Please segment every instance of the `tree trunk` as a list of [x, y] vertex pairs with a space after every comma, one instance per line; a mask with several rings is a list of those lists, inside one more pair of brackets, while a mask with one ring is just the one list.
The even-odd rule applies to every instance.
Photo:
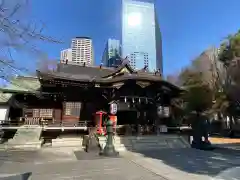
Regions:
[[202, 138], [201, 125], [201, 121], [200, 123], [201, 119], [200, 120], [199, 116], [195, 116], [193, 120], [192, 127], [193, 143], [197, 145], [198, 146], [200, 145]]

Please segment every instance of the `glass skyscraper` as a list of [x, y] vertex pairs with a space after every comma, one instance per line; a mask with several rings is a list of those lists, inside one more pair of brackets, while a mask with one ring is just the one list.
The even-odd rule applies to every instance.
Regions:
[[104, 66], [109, 67], [115, 67], [119, 65], [121, 63], [119, 58], [117, 57], [120, 57], [121, 53], [120, 41], [115, 39], [108, 39], [108, 40], [105, 47], [102, 58], [102, 62]]
[[156, 12], [153, 0], [122, 0], [122, 55], [126, 57], [127, 56], [129, 60], [132, 67], [137, 69], [141, 69], [148, 65], [149, 71], [154, 71], [160, 69], [161, 73], [163, 69], [162, 66], [162, 48], [161, 35], [158, 21], [157, 20]]

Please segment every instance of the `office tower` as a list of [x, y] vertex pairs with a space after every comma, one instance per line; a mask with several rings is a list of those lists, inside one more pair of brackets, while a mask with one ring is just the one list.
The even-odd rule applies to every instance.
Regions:
[[119, 65], [121, 63], [119, 58], [121, 54], [120, 43], [120, 41], [115, 39], [108, 39], [108, 40], [105, 47], [102, 58], [102, 64], [107, 67], [115, 67]]
[[156, 50], [156, 69], [160, 69], [160, 70], [163, 75], [163, 63], [162, 48], [162, 38], [161, 34], [160, 27], [158, 20], [157, 14], [156, 11], [156, 7], [155, 9], [155, 34]]
[[77, 37], [73, 39], [72, 40], [71, 46], [72, 52], [72, 62], [74, 63], [81, 64], [85, 63], [87, 65], [92, 65], [94, 64], [93, 55], [93, 46], [92, 39], [88, 37]]
[[67, 59], [69, 62], [72, 62], [72, 49], [70, 48], [68, 49], [62, 50], [61, 53], [60, 61], [62, 62], [66, 62]]
[[147, 0], [122, 0], [122, 53], [123, 57], [128, 56], [131, 66], [137, 69], [141, 69], [146, 65], [150, 71], [154, 71], [158, 69], [162, 72], [163, 71], [162, 64], [162, 48], [161, 35], [158, 21], [157, 21], [155, 5], [154, 5], [153, 1]]

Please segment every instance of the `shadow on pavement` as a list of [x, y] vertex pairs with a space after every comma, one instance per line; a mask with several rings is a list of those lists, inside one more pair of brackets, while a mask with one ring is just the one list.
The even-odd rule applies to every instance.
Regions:
[[235, 167], [240, 166], [240, 150], [229, 149], [225, 148], [218, 148], [212, 151], [207, 151], [199, 150], [191, 148], [164, 148], [162, 149], [134, 151], [130, 149], [128, 150], [142, 155], [145, 157], [152, 159], [156, 165], [159, 164], [159, 168], [161, 167], [160, 164], [163, 163], [167, 165], [180, 170], [188, 173], [206, 175], [215, 176], [227, 169]]
[[32, 175], [32, 173], [30, 172], [25, 172], [27, 173], [17, 174], [0, 174], [0, 179], [3, 180], [30, 180], [30, 179]]
[[99, 155], [99, 151], [90, 152], [80, 151], [74, 151], [75, 157], [76, 155], [77, 160], [92, 160], [105, 159], [114, 158], [112, 159], [116, 158], [114, 159], [118, 158], [122, 158], [120, 156], [116, 157], [109, 157], [101, 156]]

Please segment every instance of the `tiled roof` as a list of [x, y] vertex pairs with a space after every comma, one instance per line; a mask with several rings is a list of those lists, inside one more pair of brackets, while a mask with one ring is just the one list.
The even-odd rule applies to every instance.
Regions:
[[4, 103], [8, 102], [8, 101], [12, 96], [12, 94], [10, 93], [4, 93], [0, 92], [0, 103]]
[[83, 66], [79, 65], [65, 64], [58, 64], [57, 70], [58, 74], [59, 72], [66, 73], [74, 75], [87, 75], [93, 77], [100, 77], [105, 76], [113, 72], [114, 72], [115, 69], [114, 68], [110, 68], [100, 67], [102, 68], [95, 66]]
[[39, 86], [41, 86], [39, 81], [37, 77], [26, 77], [20, 76], [16, 78], [11, 80], [11, 84], [5, 88], [3, 89], [7, 89], [15, 91], [35, 91], [41, 87]]
[[[13, 95], [12, 92], [30, 92], [38, 90], [40, 87], [40, 83], [37, 77], [24, 77], [20, 76], [16, 78], [11, 80], [11, 84], [10, 84], [6, 87], [0, 89], [0, 103], [3, 103], [8, 102], [8, 101], [12, 96]], [[4, 90], [7, 93], [3, 93]]]

